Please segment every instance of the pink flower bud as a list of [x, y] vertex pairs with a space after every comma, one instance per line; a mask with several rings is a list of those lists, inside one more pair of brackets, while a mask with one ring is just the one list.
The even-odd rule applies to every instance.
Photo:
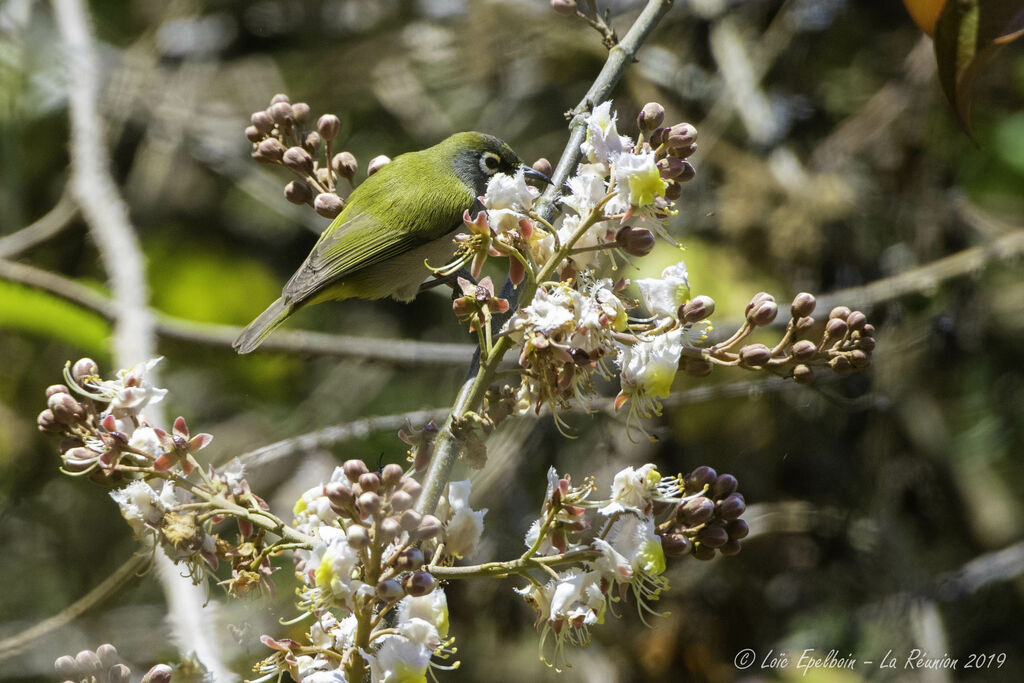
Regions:
[[326, 218], [332, 219], [338, 216], [343, 209], [345, 204], [344, 200], [334, 193], [319, 193], [314, 200], [314, 208], [318, 214]]

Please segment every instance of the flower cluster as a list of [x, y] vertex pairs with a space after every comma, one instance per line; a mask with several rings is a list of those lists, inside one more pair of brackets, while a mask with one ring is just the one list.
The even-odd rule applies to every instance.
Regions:
[[[367, 666], [373, 681], [422, 680], [434, 658], [445, 659], [453, 652], [448, 634], [447, 598], [428, 569], [433, 566], [444, 566], [473, 553], [482, 533], [485, 510], [474, 510], [469, 506], [470, 482], [452, 482], [438, 515], [422, 515], [413, 509], [422, 487], [396, 464], [385, 465], [379, 472], [371, 472], [361, 460], [349, 460], [335, 470], [330, 481], [307, 491], [295, 505], [295, 528], [318, 540], [312, 547], [295, 550], [296, 572], [303, 585], [299, 592], [299, 607], [316, 619], [307, 644], [264, 637], [264, 643], [277, 651], [258, 666], [263, 674], [287, 670], [297, 681], [360, 680]], [[383, 620], [388, 613], [396, 616], [389, 622]], [[359, 623], [370, 625], [360, 633]]]
[[[744, 509], [742, 496], [735, 492], [738, 483], [730, 474], [717, 477], [711, 468], [701, 467], [686, 477], [663, 477], [651, 463], [638, 468], [628, 467], [615, 475], [609, 500], [600, 502], [588, 500], [595, 487], [589, 479], [580, 487], [572, 486], [570, 478], [550, 470], [541, 518], [535, 521], [525, 539], [529, 549], [524, 557], [580, 558], [576, 566], [558, 573], [545, 584], [535, 580], [517, 592], [537, 611], [542, 659], [558, 666], [564, 657], [563, 650], [566, 645], [587, 645], [590, 627], [603, 623], [609, 603], [621, 601], [631, 592], [636, 599], [640, 616], [656, 614], [647, 603], [658, 599], [669, 584], [663, 575], [666, 568], [666, 555], [677, 556], [689, 553], [700, 559], [707, 559], [717, 547], [724, 555], [739, 552], [738, 539], [746, 535], [746, 525], [739, 518]], [[545, 650], [548, 637], [553, 638], [553, 655], [550, 660]]]
[[[54, 670], [64, 682], [99, 683], [130, 683], [132, 676], [131, 669], [122, 662], [115, 646], [105, 642], [95, 650], [82, 650], [74, 656], [64, 655], [54, 661]], [[142, 683], [170, 683], [173, 672], [172, 668], [165, 664], [159, 664], [150, 668], [142, 677]]]
[[[332, 155], [332, 144], [341, 130], [341, 121], [335, 114], [325, 114], [319, 117], [313, 127], [309, 125], [311, 118], [309, 105], [301, 102], [292, 104], [286, 94], [276, 94], [266, 110], [254, 112], [251, 117], [251, 124], [245, 130], [246, 137], [253, 143], [252, 157], [259, 162], [282, 165], [296, 175], [297, 179], [290, 182], [284, 188], [285, 197], [292, 203], [310, 205], [322, 216], [333, 219], [341, 212], [345, 203], [340, 194], [339, 182], [343, 177], [352, 188], [358, 165], [355, 156], [346, 150]], [[371, 160], [368, 170], [370, 175], [390, 160], [381, 156]], [[322, 152], [322, 160], [314, 158]]]

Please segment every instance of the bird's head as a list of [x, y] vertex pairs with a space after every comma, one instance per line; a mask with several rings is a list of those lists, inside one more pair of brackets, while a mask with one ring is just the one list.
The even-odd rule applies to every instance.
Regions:
[[451, 162], [456, 174], [462, 182], [472, 189], [475, 195], [483, 195], [491, 177], [497, 173], [514, 175], [522, 168], [527, 176], [550, 183], [546, 176], [525, 165], [519, 157], [505, 142], [491, 135], [475, 132], [463, 132], [451, 136], [438, 145]]

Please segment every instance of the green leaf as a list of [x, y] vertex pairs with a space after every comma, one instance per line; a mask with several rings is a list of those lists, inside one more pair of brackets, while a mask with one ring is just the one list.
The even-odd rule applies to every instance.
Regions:
[[61, 299], [39, 290], [0, 280], [0, 301], [4, 302], [0, 307], [0, 329], [10, 329], [60, 341], [92, 355], [103, 356], [109, 352], [108, 342], [111, 332], [109, 324], [99, 316]]
[[974, 78], [998, 47], [1024, 35], [1024, 0], [948, 0], [939, 17], [935, 31], [934, 42], [939, 78], [946, 96], [954, 110], [961, 126], [970, 134], [970, 93]]

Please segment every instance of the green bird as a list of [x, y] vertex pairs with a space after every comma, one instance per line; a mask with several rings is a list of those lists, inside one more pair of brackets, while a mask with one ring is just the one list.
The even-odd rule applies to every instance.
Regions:
[[403, 302], [412, 301], [429, 272], [424, 263], [440, 264], [453, 253], [451, 237], [463, 223], [463, 215], [485, 191], [488, 180], [496, 173], [514, 174], [522, 168], [527, 176], [550, 182], [546, 176], [526, 166], [508, 145], [494, 136], [476, 132], [457, 133], [430, 148], [400, 155], [362, 182], [350, 195], [344, 208], [322, 234], [306, 259], [285, 285], [279, 298], [243, 330], [232, 346], [241, 354], [252, 352], [276, 328], [299, 308], [328, 300], [393, 298]]

